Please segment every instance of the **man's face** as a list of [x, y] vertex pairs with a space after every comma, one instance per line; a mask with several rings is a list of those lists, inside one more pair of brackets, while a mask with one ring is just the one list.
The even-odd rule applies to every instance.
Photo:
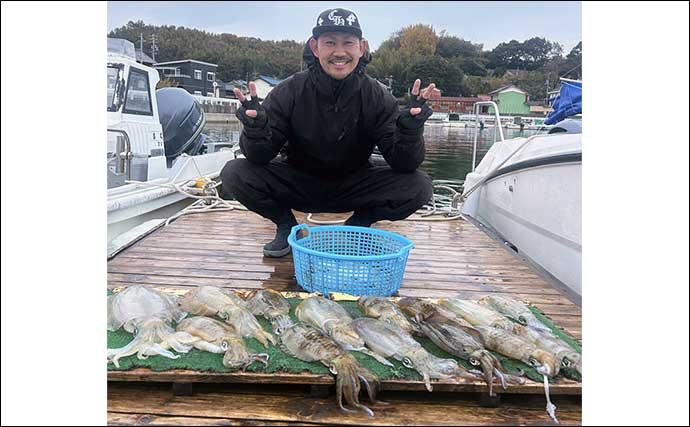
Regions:
[[309, 43], [314, 56], [318, 58], [322, 68], [328, 75], [337, 80], [341, 80], [347, 77], [356, 67], [366, 48], [366, 40], [360, 40], [357, 36], [347, 33], [334, 33], [323, 33], [317, 40], [311, 39]]

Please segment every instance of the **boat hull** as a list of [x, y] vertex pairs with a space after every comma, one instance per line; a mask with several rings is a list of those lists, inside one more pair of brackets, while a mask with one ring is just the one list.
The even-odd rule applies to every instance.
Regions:
[[171, 187], [171, 183], [181, 185], [200, 176], [215, 180], [219, 179], [220, 172], [225, 164], [234, 158], [234, 150], [228, 150], [191, 157], [182, 155], [173, 166], [169, 173], [171, 178], [167, 179], [159, 179], [139, 184], [135, 183], [129, 184], [108, 190], [108, 244], [118, 237], [135, 227], [153, 219], [166, 219], [178, 212], [193, 202], [193, 198], [188, 197]]
[[572, 150], [573, 146], [570, 141], [549, 153], [549, 141], [535, 141], [532, 152], [528, 148], [523, 155], [499, 168], [486, 170], [485, 174], [477, 173], [469, 174], [465, 184], [467, 189], [484, 177], [486, 182], [469, 196], [462, 211], [494, 231], [502, 238], [515, 247], [519, 254], [528, 258], [542, 268], [574, 293], [581, 297], [581, 203], [582, 199], [581, 178], [581, 150]]

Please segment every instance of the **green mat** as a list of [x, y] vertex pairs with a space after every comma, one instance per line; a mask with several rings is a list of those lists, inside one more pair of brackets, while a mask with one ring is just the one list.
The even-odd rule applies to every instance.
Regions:
[[[224, 373], [234, 371], [222, 366], [223, 355], [192, 349], [189, 353], [183, 354], [177, 359], [170, 359], [160, 356], [152, 356], [142, 361], [134, 355], [119, 359], [120, 368], [116, 368], [113, 364], [108, 364], [108, 370], [127, 370], [137, 367], [145, 367], [155, 371], [163, 371], [171, 369], [186, 369]], [[278, 372], [289, 372], [293, 373], [306, 372], [330, 375], [326, 367], [319, 363], [302, 361], [286, 354], [276, 347], [271, 345], [266, 349], [254, 338], [244, 339], [250, 352], [270, 354], [268, 367], [254, 361], [246, 371], [267, 373]], [[394, 367], [384, 366], [371, 357], [357, 352], [350, 352], [360, 363], [378, 376], [380, 380], [395, 379], [422, 380], [421, 376], [414, 370], [404, 367], [401, 362], [391, 359]], [[512, 373], [523, 371], [528, 378], [539, 382], [543, 381], [542, 375], [525, 363], [494, 353], [508, 371]], [[558, 328], [542, 313], [534, 307], [530, 307], [539, 320], [581, 354], [581, 349], [576, 340]], [[428, 339], [415, 337], [415, 339], [428, 351], [435, 356], [454, 359], [467, 368], [472, 368], [468, 362], [450, 355]], [[119, 348], [128, 344], [133, 338], [132, 334], [121, 329], [114, 332], [108, 331], [108, 348]], [[354, 318], [363, 316], [355, 301], [338, 301]], [[581, 380], [579, 375], [574, 369], [562, 368], [561, 373], [570, 379]], [[292, 307], [290, 315], [295, 322], [294, 309], [302, 299], [294, 298], [289, 300]], [[266, 331], [271, 331], [270, 323], [261, 317], [256, 317]]]

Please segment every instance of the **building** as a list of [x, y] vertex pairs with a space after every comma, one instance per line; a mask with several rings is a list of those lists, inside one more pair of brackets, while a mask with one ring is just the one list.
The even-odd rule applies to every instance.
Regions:
[[469, 114], [473, 113], [473, 107], [476, 102], [489, 100], [489, 96], [484, 95], [480, 95], [476, 97], [441, 97], [437, 99], [432, 99], [428, 101], [429, 106], [434, 112], [453, 113]]
[[236, 97], [233, 91], [235, 88], [239, 88], [245, 94], [249, 92], [248, 85], [246, 81], [242, 80], [235, 80], [228, 82], [223, 82], [218, 79], [218, 91], [217, 96], [223, 98], [236, 98]]
[[261, 75], [257, 79], [253, 80], [256, 86], [257, 92], [257, 96], [261, 99], [265, 99], [268, 94], [277, 84], [282, 81], [273, 77]]
[[431, 109], [435, 112], [443, 113], [458, 112], [458, 103], [462, 97], [441, 96], [441, 97], [435, 99], [431, 99], [427, 101], [427, 102]]
[[185, 60], [171, 61], [153, 64], [159, 72], [161, 79], [171, 79], [178, 83], [178, 86], [185, 89], [192, 94], [212, 97], [215, 96], [217, 65], [201, 61], [189, 59]]
[[[506, 85], [489, 93], [490, 100], [496, 102], [498, 106], [501, 115], [522, 115], [527, 116], [530, 114], [529, 97], [526, 92], [514, 85]], [[491, 106], [488, 111], [491, 115], [494, 113], [493, 109]]]
[[550, 112], [553, 110], [548, 106], [544, 106], [543, 102], [537, 101], [529, 101], [528, 104], [530, 108], [530, 111], [531, 115], [538, 116], [545, 116]]

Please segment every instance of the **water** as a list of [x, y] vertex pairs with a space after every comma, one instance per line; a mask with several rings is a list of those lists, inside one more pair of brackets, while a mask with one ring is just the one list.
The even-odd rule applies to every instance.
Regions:
[[[474, 128], [461, 128], [444, 126], [439, 124], [426, 124], [424, 133], [426, 153], [421, 169], [430, 174], [434, 180], [464, 180], [466, 175], [472, 170], [472, 156], [474, 135], [478, 131]], [[488, 127], [478, 132], [476, 163], [478, 165], [495, 140], [500, 139], [493, 127]], [[525, 130], [523, 131], [503, 128], [504, 139], [520, 137], [528, 137], [539, 132]]]
[[239, 143], [240, 132], [242, 128], [240, 122], [231, 122], [229, 123], [206, 123], [203, 132], [211, 142], [228, 142]]
[[[430, 174], [433, 179], [440, 180], [464, 180], [466, 175], [472, 168], [472, 160], [473, 140], [475, 132], [475, 128], [460, 128], [443, 126], [438, 124], [427, 124], [424, 133], [426, 145], [426, 157], [420, 168]], [[214, 142], [239, 142], [241, 127], [240, 122], [226, 123], [207, 123], [203, 132]], [[488, 127], [479, 132], [477, 147], [477, 165], [494, 142], [494, 129]], [[538, 131], [503, 129], [505, 139], [520, 137], [529, 137]], [[500, 139], [496, 134], [496, 140]]]

